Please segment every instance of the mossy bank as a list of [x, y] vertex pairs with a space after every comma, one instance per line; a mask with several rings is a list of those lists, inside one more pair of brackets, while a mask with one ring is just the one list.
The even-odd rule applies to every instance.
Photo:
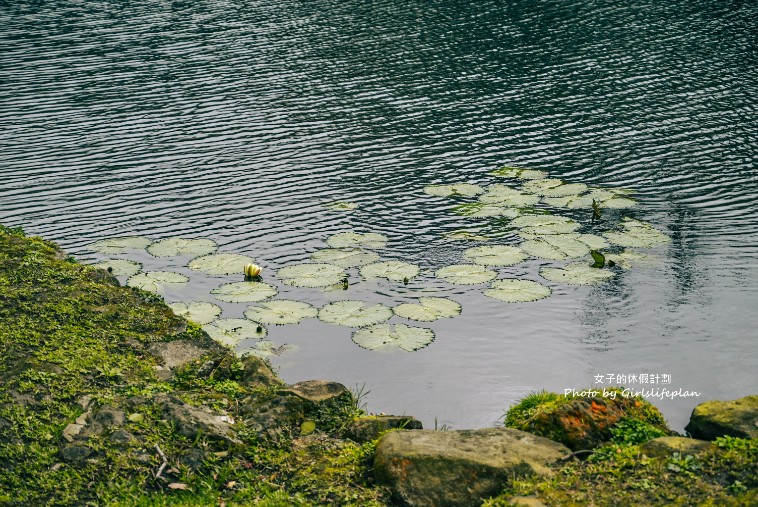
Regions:
[[[258, 358], [241, 359], [209, 338], [199, 327], [176, 316], [156, 294], [121, 286], [107, 271], [79, 264], [48, 241], [23, 235], [23, 231], [0, 226], [0, 501], [0, 505], [356, 505], [391, 505], [398, 500], [375, 482], [373, 466], [379, 426], [377, 418], [364, 419], [368, 426], [356, 426], [356, 417], [363, 415], [355, 396], [332, 382], [287, 386]], [[756, 500], [756, 440], [728, 438], [694, 454], [656, 454], [641, 447], [642, 441], [666, 432], [654, 416], [651, 420], [615, 424], [608, 430], [612, 442], [599, 448], [594, 459], [580, 462], [572, 458], [554, 463], [549, 477], [513, 477], [503, 483], [501, 493], [483, 501], [491, 505], [508, 505], [530, 495], [547, 505], [617, 505], [718, 504], [749, 505]], [[513, 415], [513, 421], [532, 424], [534, 403]], [[407, 428], [416, 426], [406, 418], [396, 423]]]

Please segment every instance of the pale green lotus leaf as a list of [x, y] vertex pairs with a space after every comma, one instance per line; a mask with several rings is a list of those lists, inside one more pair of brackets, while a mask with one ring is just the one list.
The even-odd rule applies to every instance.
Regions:
[[573, 232], [582, 225], [567, 217], [543, 214], [521, 215], [510, 222], [511, 226], [522, 229], [522, 232], [533, 235], [538, 235], [563, 234]]
[[498, 245], [492, 246], [483, 246], [466, 249], [463, 253], [465, 259], [474, 263], [487, 266], [512, 266], [520, 263], [526, 260], [528, 256], [523, 250], [517, 247]]
[[391, 281], [402, 281], [406, 278], [410, 280], [419, 274], [420, 270], [419, 266], [399, 261], [383, 261], [363, 266], [360, 271], [363, 277], [367, 279], [378, 278], [386, 278]]
[[182, 302], [176, 302], [168, 304], [175, 314], [201, 325], [208, 324], [215, 320], [223, 311], [219, 306], [209, 302], [199, 301], [192, 301], [188, 303]]
[[476, 241], [483, 242], [491, 240], [488, 236], [476, 234], [475, 232], [464, 230], [459, 230], [446, 233], [443, 236], [447, 239], [455, 241]]
[[351, 202], [337, 201], [333, 201], [335, 202], [324, 203], [323, 206], [328, 209], [336, 211], [351, 211], [357, 208], [359, 206], [355, 203]]
[[523, 242], [519, 245], [524, 252], [533, 257], [545, 259], [558, 260], [569, 258], [577, 258], [586, 255], [590, 250], [589, 246], [577, 238], [578, 235], [568, 234], [559, 234], [555, 235], [547, 235]]
[[258, 306], [252, 305], [248, 307], [244, 314], [247, 319], [264, 324], [276, 325], [297, 324], [303, 319], [308, 318], [315, 318], [318, 314], [318, 310], [308, 303], [298, 301], [286, 300], [276, 300], [262, 303]]
[[583, 183], [574, 183], [570, 184], [565, 184], [543, 190], [542, 195], [546, 197], [558, 197], [579, 194], [586, 191], [588, 187]]
[[113, 275], [130, 277], [140, 272], [142, 268], [142, 264], [137, 262], [123, 259], [111, 259], [102, 261], [92, 265], [92, 267], [108, 270], [110, 267], [110, 271]]
[[379, 255], [373, 252], [366, 251], [359, 248], [348, 248], [340, 249], [334, 248], [332, 249], [323, 249], [315, 252], [311, 255], [311, 259], [317, 262], [323, 262], [346, 268], [360, 266], [375, 262], [379, 259]]
[[544, 278], [551, 281], [560, 282], [572, 285], [588, 285], [597, 284], [607, 280], [613, 277], [614, 273], [611, 270], [594, 268], [587, 264], [582, 262], [577, 262], [569, 264], [562, 268], [544, 267], [540, 269], [540, 275]]
[[157, 241], [147, 247], [147, 252], [158, 258], [185, 255], [191, 255], [195, 257], [203, 256], [215, 252], [218, 248], [217, 243], [209, 239], [201, 238], [197, 239], [175, 238], [170, 238]]
[[409, 352], [415, 351], [425, 347], [434, 341], [435, 337], [434, 333], [431, 329], [409, 326], [402, 324], [390, 325], [392, 324], [379, 324], [361, 329], [354, 332], [352, 338], [353, 342], [363, 348], [370, 350], [384, 351], [400, 349]]
[[204, 272], [210, 275], [221, 276], [235, 274], [243, 274], [245, 265], [255, 263], [254, 259], [248, 256], [232, 253], [219, 253], [221, 254], [207, 255], [190, 260], [189, 268], [195, 271], [199, 271]]
[[283, 351], [292, 347], [288, 345], [284, 345], [277, 348], [273, 341], [265, 340], [260, 340], [245, 348], [237, 351], [237, 355], [241, 358], [252, 356], [258, 357], [262, 359], [266, 359], [273, 355], [278, 355]]
[[529, 302], [545, 298], [551, 295], [552, 291], [549, 287], [533, 281], [517, 279], [500, 279], [494, 281], [489, 289], [483, 291], [484, 295], [502, 301], [510, 303]]
[[477, 195], [484, 192], [484, 190], [481, 186], [467, 183], [454, 183], [456, 184], [436, 185], [430, 185], [423, 188], [424, 192], [429, 195], [442, 197], [453, 196], [464, 196], [469, 197]]
[[364, 327], [380, 323], [385, 321], [392, 317], [393, 313], [391, 308], [381, 304], [371, 305], [362, 301], [350, 301], [349, 300], [329, 303], [320, 309], [317, 317], [324, 322], [350, 327]]
[[241, 341], [248, 339], [263, 339], [267, 334], [267, 329], [254, 322], [246, 319], [234, 318], [228, 318], [224, 319], [218, 319], [201, 327], [211, 338], [225, 346], [232, 348], [236, 347]]
[[150, 271], [134, 275], [127, 279], [126, 285], [137, 288], [156, 293], [162, 291], [165, 285], [180, 285], [188, 282], [189, 278], [178, 273], [165, 271]]
[[559, 179], [543, 178], [545, 179], [532, 180], [524, 182], [522, 186], [522, 191], [539, 195], [544, 195], [545, 192], [549, 190], [560, 186], [565, 183]]
[[455, 213], [460, 215], [477, 218], [494, 217], [500, 217], [513, 218], [519, 216], [520, 213], [518, 209], [511, 207], [494, 204], [489, 204], [478, 202], [473, 203], [468, 203], [454, 207]]
[[479, 196], [479, 201], [486, 204], [493, 204], [508, 207], [528, 207], [533, 206], [540, 201], [540, 197], [529, 193], [523, 193], [516, 191], [512, 193], [501, 191], [488, 191], [488, 192]]
[[632, 191], [627, 191], [623, 189], [593, 189], [588, 192], [577, 195], [568, 195], [560, 197], [547, 197], [543, 198], [543, 202], [552, 206], [573, 209], [591, 209], [593, 200], [602, 208], [611, 208], [615, 209], [628, 208], [636, 205], [637, 201], [627, 197], [621, 197]]
[[604, 201], [600, 204], [601, 208], [618, 209], [623, 209], [632, 207], [637, 205], [638, 203], [635, 199], [616, 197]]
[[650, 224], [629, 218], [625, 218], [622, 224], [624, 232], [607, 232], [603, 234], [603, 237], [613, 244], [629, 248], [650, 248], [657, 245], [667, 243], [672, 240], [662, 232], [655, 228]]
[[461, 305], [455, 301], [446, 298], [434, 297], [420, 297], [417, 303], [412, 304], [408, 303], [399, 305], [393, 308], [394, 313], [398, 316], [412, 320], [421, 321], [434, 321], [443, 318], [448, 318], [461, 314]]
[[629, 269], [636, 266], [653, 266], [657, 264], [654, 258], [648, 254], [631, 250], [626, 250], [615, 254], [605, 254], [606, 262], [613, 261], [618, 266], [624, 269]]
[[503, 167], [498, 169], [497, 169], [490, 172], [491, 175], [499, 177], [508, 177], [522, 179], [533, 180], [542, 179], [547, 177], [547, 173], [543, 171], [530, 169], [525, 169], [514, 167]]
[[379, 249], [385, 247], [388, 241], [387, 237], [381, 234], [375, 233], [366, 233], [345, 232], [335, 234], [329, 237], [326, 242], [331, 248], [346, 248], [359, 247], [373, 249]]
[[333, 264], [319, 263], [304, 263], [284, 267], [278, 270], [277, 275], [285, 284], [301, 287], [313, 288], [320, 287], [326, 287], [340, 283], [347, 276], [342, 268]]
[[96, 252], [108, 255], [122, 254], [131, 249], [145, 249], [153, 242], [149, 239], [142, 236], [129, 236], [125, 237], [118, 237], [105, 239], [97, 241], [88, 245], [87, 248]]
[[496, 277], [497, 273], [491, 270], [487, 270], [484, 266], [476, 264], [461, 264], [459, 265], [453, 265], [442, 268], [436, 271], [435, 276], [451, 283], [469, 285], [473, 285], [488, 282]]
[[540, 238], [524, 241], [519, 245], [522, 250], [530, 256], [535, 258], [553, 260], [562, 260], [567, 258], [567, 256], [561, 249], [554, 246]]
[[590, 249], [597, 250], [602, 250], [610, 247], [610, 244], [602, 237], [597, 235], [591, 234], [579, 234], [578, 240], [587, 245]]
[[272, 285], [260, 282], [251, 282], [243, 281], [224, 284], [211, 291], [217, 299], [227, 302], [236, 303], [256, 302], [265, 300], [277, 294], [277, 289]]

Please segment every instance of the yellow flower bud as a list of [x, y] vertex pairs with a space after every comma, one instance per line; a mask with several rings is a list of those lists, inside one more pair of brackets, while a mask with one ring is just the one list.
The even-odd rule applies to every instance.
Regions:
[[255, 264], [247, 264], [244, 268], [244, 272], [245, 276], [250, 277], [255, 277], [261, 274], [262, 268], [259, 266]]

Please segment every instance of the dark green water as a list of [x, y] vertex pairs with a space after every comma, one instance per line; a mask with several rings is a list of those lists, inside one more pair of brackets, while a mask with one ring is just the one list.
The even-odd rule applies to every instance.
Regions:
[[[271, 340], [299, 347], [273, 360], [287, 381], [326, 377], [370, 389], [369, 410], [412, 414], [458, 428], [491, 425], [513, 401], [533, 390], [589, 386], [597, 374], [646, 373], [673, 375], [670, 388], [702, 392], [700, 399], [654, 400], [679, 430], [698, 401], [758, 393], [755, 308], [758, 301], [758, 73], [756, 62], [758, 3], [749, 1], [298, 2], [276, 2], [186, 1], [164, 2], [0, 2], [0, 222], [51, 238], [85, 260], [95, 257], [84, 247], [94, 240], [117, 235], [211, 237], [228, 250], [254, 255], [269, 273], [287, 263], [306, 259], [332, 233], [348, 230], [385, 233], [392, 241], [382, 256], [416, 262], [429, 271], [459, 261], [464, 245], [444, 241], [440, 234], [465, 227], [491, 227], [490, 222], [451, 215], [448, 202], [423, 195], [424, 185], [453, 181], [494, 182], [487, 172], [505, 163], [536, 168], [572, 182], [635, 188], [640, 202], [631, 215], [654, 223], [671, 235], [673, 243], [657, 252], [663, 261], [655, 268], [628, 271], [611, 283], [592, 289], [554, 285], [553, 297], [533, 304], [507, 305], [482, 296], [480, 287], [450, 286], [428, 277], [420, 285], [435, 288], [464, 304], [460, 318], [432, 323], [438, 339], [429, 347], [413, 354], [377, 355], [354, 346], [348, 329], [312, 321], [271, 330]], [[409, 293], [367, 283], [357, 294], [378, 301], [404, 302]], [[324, 303], [337, 296], [280, 286], [281, 295]], [[538, 261], [500, 270], [502, 277], [522, 274], [537, 280]], [[350, 213], [329, 212], [321, 204], [335, 200], [354, 201], [360, 208]], [[191, 293], [166, 296], [208, 298], [206, 280]], [[241, 316], [242, 306], [225, 308], [225, 316]]]

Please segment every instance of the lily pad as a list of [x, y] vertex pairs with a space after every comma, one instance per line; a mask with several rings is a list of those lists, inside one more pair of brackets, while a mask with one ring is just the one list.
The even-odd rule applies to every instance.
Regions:
[[189, 264], [189, 268], [195, 271], [199, 271], [204, 272], [210, 275], [221, 276], [235, 274], [243, 274], [245, 265], [255, 263], [254, 259], [248, 256], [232, 253], [219, 253], [221, 254], [207, 255], [193, 259]]
[[572, 285], [588, 285], [597, 284], [607, 280], [613, 277], [614, 273], [606, 269], [600, 269], [594, 268], [587, 264], [580, 262], [575, 262], [567, 265], [563, 268], [544, 267], [540, 269], [540, 275], [544, 278], [551, 281], [560, 282]]
[[500, 206], [513, 207], [529, 207], [538, 203], [540, 198], [534, 194], [521, 192], [516, 189], [503, 185], [496, 184], [488, 187], [487, 192], [479, 196], [479, 201], [486, 204], [495, 204]]
[[637, 201], [628, 197], [624, 197], [627, 191], [620, 189], [593, 189], [588, 192], [578, 195], [568, 195], [560, 197], [546, 197], [542, 201], [552, 206], [569, 208], [570, 209], [591, 209], [593, 200], [602, 208], [612, 208], [616, 209], [627, 208], [637, 205]]
[[336, 211], [350, 211], [358, 208], [358, 204], [351, 202], [339, 201], [336, 201], [323, 204], [325, 208]]
[[279, 355], [281, 351], [290, 347], [286, 345], [277, 348], [273, 341], [265, 340], [261, 340], [254, 343], [250, 346], [238, 351], [237, 355], [242, 358], [249, 356], [253, 356], [265, 359], [273, 355]]
[[246, 282], [238, 282], [223, 284], [210, 292], [218, 299], [226, 302], [237, 303], [257, 302], [265, 300], [277, 294], [277, 290], [274, 286], [260, 282]]
[[476, 264], [488, 266], [510, 266], [518, 264], [526, 260], [528, 256], [523, 250], [517, 247], [498, 245], [492, 246], [485, 246], [470, 248], [463, 252], [464, 258]]
[[189, 278], [178, 273], [165, 271], [148, 271], [148, 272], [136, 274], [129, 278], [126, 283], [129, 286], [139, 288], [148, 291], [157, 293], [162, 290], [164, 285], [172, 284], [177, 285], [183, 284], [188, 282]]
[[393, 313], [391, 308], [381, 304], [370, 305], [362, 301], [337, 301], [326, 305], [319, 311], [318, 318], [324, 322], [350, 327], [363, 327], [383, 322], [392, 317]]
[[130, 277], [139, 273], [142, 268], [142, 264], [137, 262], [123, 259], [111, 259], [91, 265], [93, 267], [108, 270], [114, 275]]
[[146, 249], [153, 241], [143, 236], [128, 236], [126, 237], [117, 237], [100, 240], [90, 244], [86, 247], [91, 250], [100, 253], [108, 255], [122, 254], [131, 249]]
[[522, 191], [540, 195], [544, 195], [545, 192], [549, 190], [560, 186], [564, 184], [563, 180], [557, 179], [543, 178], [545, 179], [527, 181], [522, 186]]
[[476, 202], [474, 203], [468, 203], [456, 206], [453, 209], [455, 213], [463, 216], [478, 218], [495, 217], [500, 217], [513, 218], [519, 216], [520, 212], [517, 208], [495, 204], [488, 204], [480, 202]]
[[431, 185], [424, 187], [424, 192], [429, 195], [442, 197], [453, 196], [460, 196], [471, 197], [483, 193], [484, 190], [481, 186], [467, 183], [454, 183], [456, 184], [440, 185]]
[[502, 301], [510, 303], [529, 302], [545, 298], [551, 295], [552, 291], [549, 287], [533, 281], [517, 279], [500, 279], [493, 282], [490, 288], [483, 291], [484, 295]]
[[271, 302], [262, 303], [258, 306], [252, 305], [248, 307], [244, 314], [246, 318], [252, 321], [266, 324], [275, 325], [298, 324], [302, 319], [309, 318], [315, 318], [318, 314], [318, 310], [308, 303], [298, 301], [286, 300], [276, 300]]
[[360, 247], [374, 249], [379, 249], [385, 247], [388, 241], [387, 237], [381, 234], [375, 233], [364, 233], [345, 232], [332, 235], [325, 241], [331, 248], [337, 248]]
[[578, 239], [579, 235], [565, 234], [539, 236], [534, 239], [522, 242], [520, 245], [524, 252], [533, 257], [545, 259], [558, 260], [581, 257], [589, 253], [590, 247], [585, 243]]
[[484, 266], [476, 264], [461, 264], [448, 266], [440, 269], [435, 273], [435, 276], [451, 283], [468, 285], [472, 285], [489, 282], [497, 276], [496, 271], [487, 270]]
[[474, 241], [483, 242], [491, 240], [488, 236], [477, 234], [475, 232], [464, 230], [459, 230], [446, 233], [444, 235], [445, 238], [450, 240], [457, 241]]
[[562, 234], [572, 232], [579, 228], [581, 224], [567, 217], [552, 215], [536, 214], [530, 215], [523, 215], [511, 221], [510, 225], [522, 229], [522, 232], [535, 235]]
[[304, 263], [284, 267], [278, 270], [277, 275], [286, 284], [301, 287], [315, 288], [318, 287], [326, 287], [340, 283], [346, 276], [342, 268], [332, 264], [318, 263]]
[[583, 183], [579, 183], [565, 184], [557, 186], [549, 188], [543, 190], [541, 195], [548, 197], [558, 197], [579, 194], [586, 191], [588, 187]]
[[499, 177], [507, 177], [530, 180], [542, 179], [547, 177], [547, 173], [543, 171], [530, 169], [525, 169], [514, 167], [504, 167], [497, 169], [490, 172], [491, 175]]
[[188, 303], [182, 302], [176, 302], [168, 304], [175, 314], [201, 325], [208, 324], [215, 320], [223, 311], [219, 306], [209, 302], [197, 301], [193, 301]]
[[434, 321], [443, 318], [448, 318], [461, 314], [461, 305], [455, 301], [446, 298], [432, 297], [421, 297], [417, 304], [408, 303], [399, 305], [392, 309], [397, 316], [418, 321]]
[[373, 252], [366, 251], [359, 248], [333, 248], [318, 250], [311, 255], [311, 259], [318, 262], [324, 262], [345, 268], [361, 266], [378, 261], [379, 255]]
[[652, 259], [650, 255], [632, 250], [626, 250], [615, 254], [605, 254], [606, 261], [612, 261], [617, 265], [624, 269], [629, 269], [635, 266], [643, 265], [644, 266], [648, 266], [656, 264]]
[[267, 334], [267, 330], [255, 322], [246, 319], [234, 318], [229, 318], [225, 319], [218, 319], [208, 324], [202, 326], [203, 330], [214, 340], [228, 347], [233, 348], [242, 341], [248, 339], [263, 339]]
[[370, 350], [387, 350], [400, 349], [409, 352], [416, 351], [429, 345], [435, 338], [434, 332], [430, 329], [404, 325], [400, 324], [393, 325], [389, 324], [378, 324], [366, 328], [360, 329], [354, 332], [352, 338], [353, 342], [363, 348]]
[[626, 230], [623, 232], [607, 232], [602, 235], [613, 244], [629, 248], [650, 248], [656, 245], [667, 243], [671, 241], [670, 238], [650, 224], [629, 218], [625, 218], [621, 226]]
[[152, 255], [159, 258], [183, 255], [191, 255], [195, 257], [202, 256], [215, 252], [218, 248], [217, 243], [209, 239], [200, 238], [200, 239], [170, 238], [157, 241], [147, 247], [147, 251]]
[[409, 280], [417, 276], [420, 270], [419, 266], [399, 261], [383, 261], [363, 266], [360, 271], [363, 277], [367, 279], [376, 278], [386, 278], [392, 281], [402, 281], [407, 278]]

